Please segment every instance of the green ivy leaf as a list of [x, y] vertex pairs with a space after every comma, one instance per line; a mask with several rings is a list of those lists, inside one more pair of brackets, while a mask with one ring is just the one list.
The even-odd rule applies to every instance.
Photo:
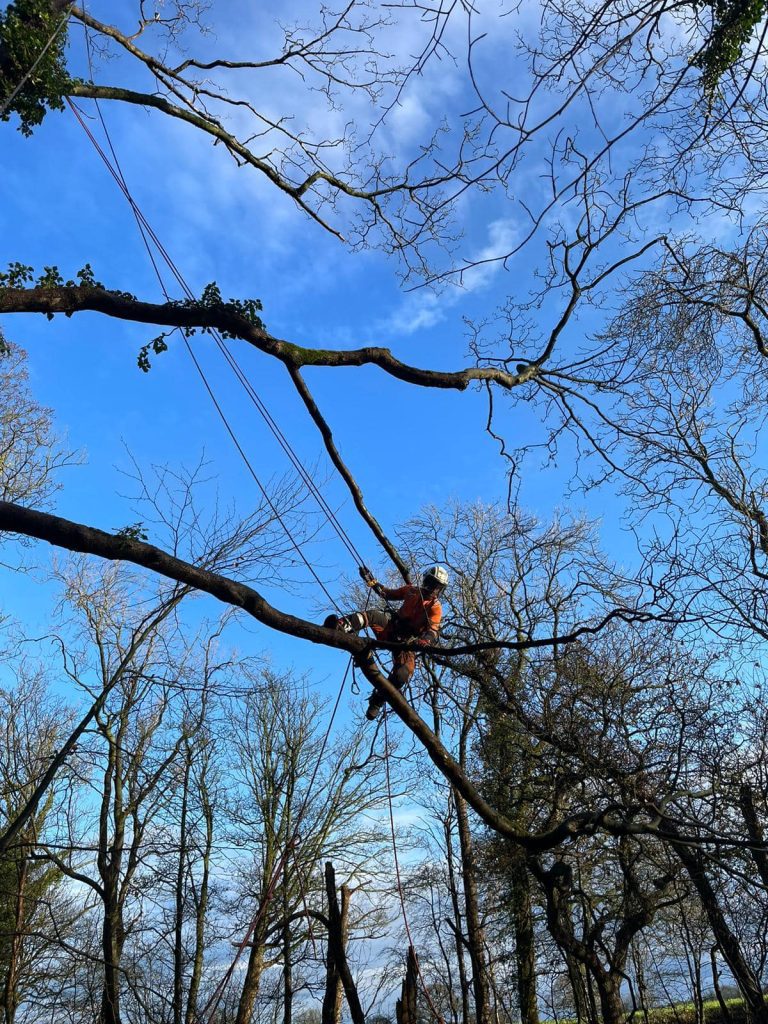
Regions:
[[[24, 84], [0, 119], [7, 121], [14, 112], [20, 119], [20, 131], [26, 136], [32, 135], [33, 128], [42, 122], [48, 109], [62, 110], [64, 106], [63, 98], [71, 91], [74, 81], [67, 72], [65, 61], [67, 29], [62, 22], [66, 8], [46, 0], [13, 0], [0, 15], [0, 96], [10, 96], [23, 79]], [[43, 51], [53, 36], [53, 42]], [[34, 74], [28, 74], [34, 66]]]
[[144, 523], [140, 521], [139, 522], [114, 530], [116, 536], [138, 541], [148, 542], [148, 534], [144, 528]]

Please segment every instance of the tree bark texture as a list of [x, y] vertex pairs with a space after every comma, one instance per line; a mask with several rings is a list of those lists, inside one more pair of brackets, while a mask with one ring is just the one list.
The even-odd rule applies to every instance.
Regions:
[[20, 976], [24, 937], [25, 899], [26, 889], [29, 870], [29, 860], [22, 855], [16, 863], [16, 888], [14, 912], [14, 931], [10, 944], [3, 996], [4, 1015], [6, 1024], [13, 1024], [19, 1001], [18, 985]]
[[[343, 992], [343, 987], [341, 978], [331, 946], [331, 941], [329, 936], [326, 961], [326, 979], [324, 997], [322, 1007], [321, 1024], [341, 1024]], [[341, 886], [341, 938], [342, 946], [346, 951], [348, 940], [349, 888], [346, 884]]]
[[396, 1004], [396, 1024], [418, 1024], [417, 995], [417, 968], [415, 952], [412, 946], [409, 946], [407, 956], [405, 977], [402, 984], [401, 995]]
[[264, 967], [264, 954], [267, 930], [266, 911], [262, 901], [258, 913], [259, 919], [251, 940], [251, 947], [237, 1009], [235, 1024], [251, 1024]]
[[766, 853], [764, 833], [758, 818], [754, 802], [754, 796], [752, 788], [748, 783], [743, 783], [740, 788], [739, 799], [739, 804], [747, 829], [750, 840], [754, 845], [751, 850], [751, 854], [756, 866], [763, 885], [768, 889], [768, 857]]
[[174, 978], [172, 1008], [173, 1024], [182, 1024], [183, 978], [183, 954], [184, 892], [185, 867], [187, 855], [187, 823], [188, 803], [191, 763], [191, 752], [188, 742], [185, 749], [185, 755], [182, 800], [179, 830], [179, 847], [177, 864], [175, 894], [174, 951]]
[[365, 1016], [360, 1002], [355, 983], [348, 965], [345, 944], [345, 936], [346, 930], [343, 917], [338, 903], [334, 868], [331, 862], [325, 862], [325, 879], [328, 904], [328, 934], [329, 960], [331, 956], [343, 986], [353, 1024], [365, 1024]]
[[462, 865], [462, 872], [467, 931], [467, 945], [472, 967], [472, 984], [475, 1003], [475, 1018], [478, 1024], [490, 1024], [490, 1004], [484, 933], [480, 920], [477, 887], [477, 868], [469, 823], [466, 803], [461, 795], [454, 791]]
[[[512, 914], [514, 927], [518, 998], [521, 1024], [539, 1024], [536, 982], [537, 977], [535, 936], [534, 931], [530, 876], [527, 867], [524, 851], [510, 844], [509, 851], [510, 863], [512, 868], [511, 887]], [[575, 1001], [578, 994], [574, 993]]]
[[450, 822], [450, 816], [447, 816], [444, 825], [449, 886], [454, 919], [454, 924], [453, 928], [461, 999], [462, 1019], [462, 1024], [470, 1024], [469, 983], [467, 976], [465, 957], [465, 938], [463, 932], [462, 916], [460, 907], [453, 848], [453, 837]]
[[283, 915], [282, 953], [283, 959], [283, 1024], [291, 1024], [292, 1020], [293, 1000], [292, 946], [291, 941], [290, 909], [288, 896], [289, 892], [288, 863], [286, 859], [283, 869], [282, 911]]
[[715, 993], [725, 1024], [732, 1024], [733, 1018], [731, 1011], [723, 995], [720, 983], [720, 976], [717, 961], [718, 946], [715, 943], [710, 950], [710, 959], [711, 965], [713, 986]]
[[202, 860], [202, 874], [199, 891], [195, 898], [195, 942], [191, 976], [184, 1024], [197, 1024], [197, 1002], [202, 976], [205, 945], [205, 925], [207, 917], [211, 854], [213, 842], [213, 806], [209, 797], [204, 773], [201, 782], [201, 798], [205, 827], [205, 843]]

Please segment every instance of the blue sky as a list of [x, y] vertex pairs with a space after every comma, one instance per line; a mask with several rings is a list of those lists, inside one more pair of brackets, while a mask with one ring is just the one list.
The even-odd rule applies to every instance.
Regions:
[[[133, 196], [196, 293], [214, 279], [225, 297], [260, 297], [270, 332], [306, 345], [341, 347], [383, 343], [409, 363], [453, 370], [468, 364], [466, 318], [480, 321], [511, 295], [526, 297], [540, 244], [508, 262], [484, 267], [437, 291], [403, 286], [397, 261], [377, 250], [351, 251], [319, 228], [253, 170], [241, 168], [189, 127], [132, 105], [105, 103], [101, 107]], [[71, 319], [4, 317], [6, 337], [29, 350], [32, 388], [38, 400], [54, 409], [56, 424], [87, 457], [85, 466], [67, 471], [57, 507], [61, 514], [111, 530], [133, 521], [119, 469], [129, 467], [128, 450], [140, 464], [194, 464], [204, 451], [217, 477], [223, 501], [234, 499], [247, 511], [256, 492], [184, 352], [175, 344], [145, 375], [136, 368], [137, 350], [157, 332], [84, 313]], [[487, 407], [482, 392], [438, 392], [408, 387], [375, 370], [307, 370], [307, 380], [333, 428], [339, 448], [362, 488], [370, 508], [389, 534], [423, 506], [459, 501], [506, 501], [506, 466], [484, 429]], [[162, 297], [128, 206], [70, 111], [50, 114], [29, 140], [3, 123], [0, 168], [4, 200], [0, 209], [0, 262], [17, 260], [39, 268], [56, 263], [66, 278], [88, 262], [104, 284], [156, 301]], [[240, 344], [239, 360], [306, 464], [319, 467], [330, 503], [340, 508], [343, 523], [374, 568], [386, 565], [323, 456], [322, 445], [281, 366]], [[471, 104], [464, 65], [446, 58], [429, 64], [424, 75], [413, 79], [376, 138], [395, 157], [405, 157], [447, 117]], [[494, 194], [465, 196], [456, 210], [463, 237], [459, 252], [472, 260], [507, 252], [524, 229], [519, 203]], [[194, 346], [263, 479], [288, 471], [286, 462], [204, 338]], [[215, 34], [203, 41], [203, 54], [214, 52], [234, 59], [262, 54], [278, 34], [271, 16], [251, 4], [216, 4], [210, 12]], [[295, 77], [268, 78], [263, 100], [269, 109], [282, 104], [330, 135], [351, 118], [368, 125], [377, 112], [359, 98], [334, 110]], [[525, 474], [520, 481], [522, 502], [544, 515], [562, 504], [567, 467]], [[340, 592], [355, 569], [331, 533], [317, 551], [330, 590]], [[296, 593], [267, 595], [283, 608], [311, 619], [319, 614], [323, 600], [309, 582]], [[516, 24], [500, 18], [487, 42], [487, 68], [502, 67], [512, 31], [532, 13], [524, 6]], [[531, 408], [519, 403], [509, 413], [497, 402], [508, 442], [532, 438], [536, 430]], [[116, 58], [96, 62], [95, 80], [151, 87], [129, 62]], [[263, 642], [301, 665], [316, 665], [317, 651], [264, 634]], [[409, 22], [387, 41], [407, 54], [417, 50], [426, 27]], [[24, 615], [44, 618], [48, 609], [29, 585], [7, 576], [1, 585], [31, 596]], [[518, 184], [526, 200], [543, 189], [536, 153]], [[121, 5], [105, 2], [88, 7], [96, 16], [129, 30]], [[88, 74], [79, 27], [71, 33], [72, 69]], [[310, 9], [303, 1], [283, 10], [285, 21]], [[92, 103], [83, 101], [92, 129], [103, 143]], [[449, 26], [459, 53], [461, 24]], [[616, 532], [617, 512], [606, 525]]]

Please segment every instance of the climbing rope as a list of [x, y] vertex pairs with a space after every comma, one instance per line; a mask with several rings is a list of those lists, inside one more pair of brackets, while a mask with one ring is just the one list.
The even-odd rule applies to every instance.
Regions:
[[395, 829], [389, 758], [388, 717], [388, 709], [384, 708], [384, 760], [393, 855], [395, 867], [397, 887], [404, 924], [409, 946], [413, 951], [416, 968], [419, 979], [426, 1001], [437, 1024], [444, 1024], [443, 1019], [436, 1008], [430, 994], [421, 970], [407, 915], [399, 862]]
[[[338, 612], [339, 606], [303, 552], [259, 477], [235, 433], [186, 337], [180, 332], [189, 356], [223, 424], [234, 444], [243, 462], [273, 514], [280, 524], [298, 556], [332, 605]], [[70, 107], [128, 201], [139, 225], [140, 233], [151, 259], [162, 291], [167, 301], [171, 300], [156, 262], [153, 258], [145, 232], [150, 236], [179, 281], [183, 280], [132, 197], [118, 163], [114, 167], [83, 119], [82, 113], [75, 104], [68, 100]]]

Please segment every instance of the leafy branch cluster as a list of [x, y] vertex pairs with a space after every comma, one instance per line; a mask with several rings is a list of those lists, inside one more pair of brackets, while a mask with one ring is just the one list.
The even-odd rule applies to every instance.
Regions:
[[[64, 110], [63, 98], [72, 90], [73, 82], [65, 67], [66, 29], [62, 24], [59, 32], [57, 28], [63, 17], [63, 11], [69, 5], [46, 0], [15, 0], [0, 15], [0, 96], [11, 96], [25, 77], [29, 76], [13, 100], [0, 116], [0, 120], [8, 121], [13, 112], [20, 116], [19, 130], [26, 136], [31, 135], [33, 128], [41, 123], [48, 109]], [[52, 35], [56, 34], [49, 46]]]
[[[211, 282], [204, 288], [200, 299], [191, 299], [171, 300], [168, 305], [181, 309], [195, 311], [212, 309], [236, 315], [259, 330], [265, 330], [265, 325], [258, 314], [263, 308], [260, 300], [251, 298], [223, 300], [219, 287], [216, 282]], [[137, 358], [137, 364], [144, 373], [149, 372], [151, 365], [149, 352], [159, 355], [168, 349], [167, 339], [178, 329], [186, 339], [195, 335], [198, 329], [189, 327], [175, 327], [169, 331], [162, 332], [142, 347]], [[235, 338], [236, 335], [223, 329], [218, 329], [222, 338]], [[211, 328], [204, 327], [200, 329], [203, 333], [211, 333]]]
[[[261, 330], [265, 329], [263, 322], [258, 314], [263, 308], [260, 300], [251, 298], [223, 300], [220, 290], [216, 282], [212, 282], [204, 287], [200, 299], [191, 299], [177, 300], [171, 303], [180, 308], [193, 310], [206, 309], [215, 309], [233, 313], [245, 320], [251, 325]], [[222, 330], [222, 336], [234, 338], [236, 336]]]
[[705, 6], [711, 7], [712, 23], [709, 39], [692, 63], [703, 71], [703, 86], [706, 95], [711, 98], [722, 76], [740, 59], [756, 28], [765, 18], [768, 6], [764, 0], [708, 0]]
[[144, 522], [140, 521], [114, 530], [115, 536], [137, 541], [148, 542], [149, 536], [144, 526]]
[[44, 266], [42, 274], [35, 278], [34, 268], [17, 261], [10, 262], [6, 272], [0, 271], [0, 288], [18, 289], [30, 285], [41, 288], [49, 289], [63, 287], [87, 287], [106, 290], [104, 285], [95, 279], [93, 269], [89, 263], [76, 272], [75, 279], [65, 280], [56, 265]]
[[[5, 289], [13, 290], [23, 288], [28, 285], [47, 291], [55, 291], [61, 288], [76, 288], [91, 289], [106, 292], [109, 291], [102, 283], [96, 280], [92, 267], [89, 263], [76, 272], [75, 279], [64, 279], [56, 265], [45, 266], [41, 275], [35, 277], [34, 268], [17, 261], [9, 263], [7, 272], [0, 271], [0, 294]], [[109, 290], [112, 295], [131, 301], [136, 301], [136, 296], [129, 292], [117, 290]], [[43, 314], [51, 321], [54, 316], [53, 312], [47, 311]], [[71, 317], [72, 310], [64, 314]]]

